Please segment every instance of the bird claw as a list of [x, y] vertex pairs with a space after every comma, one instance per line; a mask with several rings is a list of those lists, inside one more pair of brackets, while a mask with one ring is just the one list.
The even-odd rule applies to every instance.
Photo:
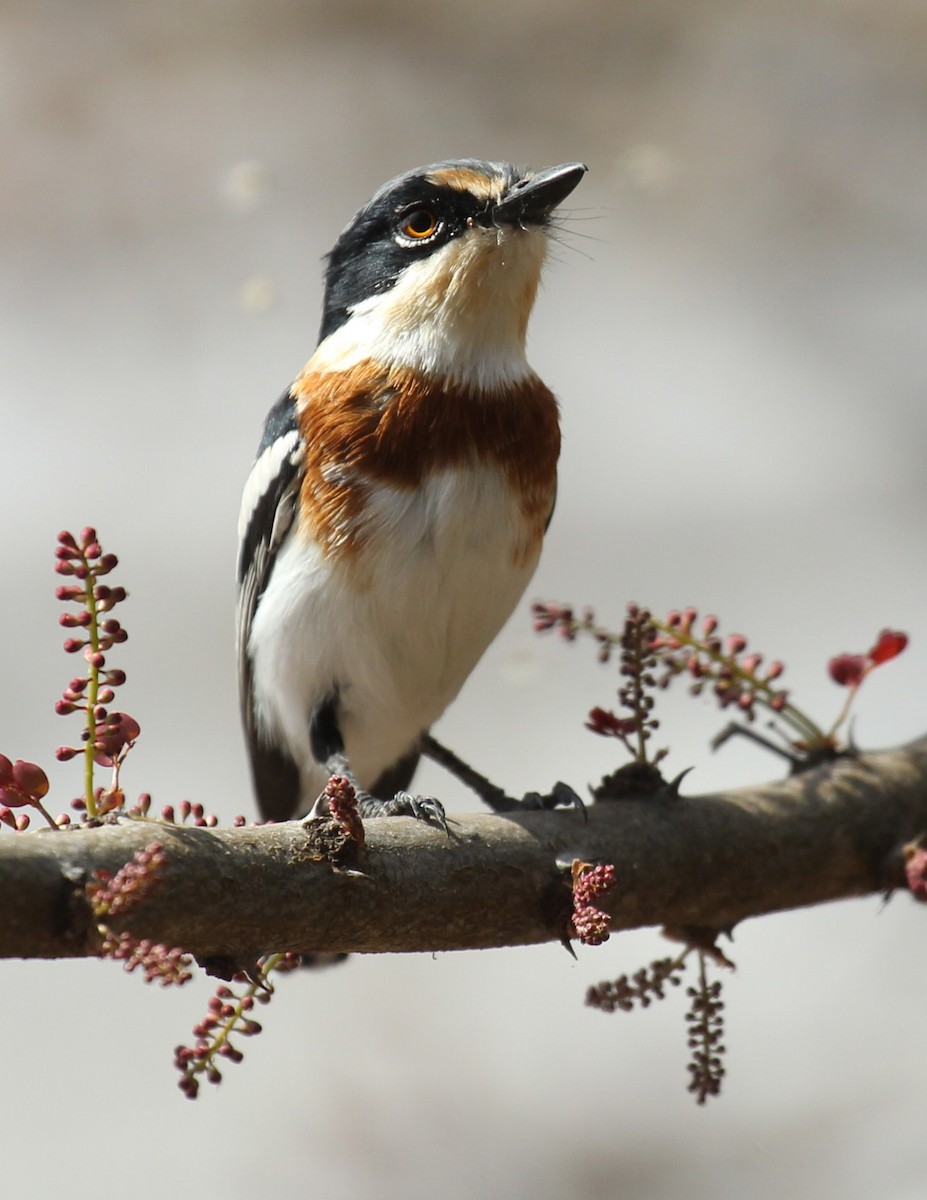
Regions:
[[360, 801], [359, 808], [361, 818], [397, 816], [409, 816], [437, 826], [447, 833], [448, 829], [445, 808], [435, 797], [415, 795], [399, 790], [391, 800], [380, 800], [373, 797], [366, 798]]

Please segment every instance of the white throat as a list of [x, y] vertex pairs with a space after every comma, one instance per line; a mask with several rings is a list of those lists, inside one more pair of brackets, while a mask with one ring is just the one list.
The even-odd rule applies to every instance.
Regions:
[[441, 376], [455, 383], [480, 388], [495, 388], [523, 380], [530, 372], [525, 353], [526, 330], [546, 252], [546, 233], [540, 229], [486, 229], [474, 227], [427, 258], [411, 263], [390, 290], [362, 301], [351, 310], [348, 320], [320, 344], [308, 365], [307, 370], [346, 370], [369, 358], [385, 365], [403, 367]]

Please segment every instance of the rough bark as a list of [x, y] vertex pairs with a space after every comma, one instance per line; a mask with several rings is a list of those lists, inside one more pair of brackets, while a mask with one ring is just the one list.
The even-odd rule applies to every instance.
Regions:
[[750, 916], [874, 892], [900, 880], [900, 846], [927, 829], [927, 735], [907, 746], [834, 762], [780, 782], [730, 792], [674, 799], [631, 799], [593, 804], [584, 817], [573, 811], [451, 817], [450, 836], [412, 819], [390, 818], [366, 822], [366, 848], [352, 864], [333, 865], [320, 850], [328, 822], [309, 833], [296, 822], [259, 828], [197, 829], [128, 820], [101, 828], [0, 835], [0, 957], [61, 957], [93, 954], [99, 942], [83, 887], [94, 869], [114, 871], [151, 841], [163, 842], [170, 860], [162, 882], [125, 922], [135, 935], [185, 948], [200, 957], [229, 956], [240, 961], [274, 950], [377, 952], [445, 951], [538, 943], [563, 936], [570, 911], [569, 866], [573, 858], [614, 863], [619, 885], [601, 901], [618, 929], [660, 924], [727, 928]]

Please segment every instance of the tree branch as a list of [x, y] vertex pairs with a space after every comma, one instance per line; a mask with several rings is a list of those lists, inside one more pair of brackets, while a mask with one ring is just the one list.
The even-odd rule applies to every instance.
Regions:
[[0, 836], [0, 957], [62, 957], [94, 954], [100, 942], [83, 887], [94, 870], [116, 871], [144, 846], [158, 840], [170, 860], [163, 881], [129, 916], [131, 932], [205, 957], [226, 955], [243, 962], [273, 950], [376, 952], [446, 951], [538, 943], [563, 937], [571, 909], [569, 866], [573, 858], [615, 864], [618, 886], [601, 901], [618, 929], [660, 924], [729, 928], [746, 917], [869, 893], [902, 881], [900, 847], [927, 828], [927, 735], [902, 748], [844, 759], [769, 785], [690, 798], [620, 800], [592, 805], [587, 815], [566, 811], [452, 817], [449, 836], [412, 819], [386, 818], [366, 822], [366, 848], [352, 865], [339, 867], [322, 857], [319, 834], [295, 822], [258, 828], [206, 829], [127, 820], [97, 828]]

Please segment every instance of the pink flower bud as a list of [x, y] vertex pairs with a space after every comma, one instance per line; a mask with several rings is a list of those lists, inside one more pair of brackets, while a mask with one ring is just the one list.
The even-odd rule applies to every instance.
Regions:
[[35, 764], [24, 760], [18, 760], [13, 766], [13, 777], [15, 784], [31, 797], [39, 800], [46, 795], [49, 789], [49, 783], [46, 775], [42, 768]]
[[865, 674], [867, 664], [864, 656], [845, 653], [831, 659], [828, 664], [828, 670], [832, 679], [840, 686], [858, 686]]
[[905, 870], [907, 884], [913, 896], [921, 902], [927, 901], [927, 849], [912, 843], [904, 848]]

